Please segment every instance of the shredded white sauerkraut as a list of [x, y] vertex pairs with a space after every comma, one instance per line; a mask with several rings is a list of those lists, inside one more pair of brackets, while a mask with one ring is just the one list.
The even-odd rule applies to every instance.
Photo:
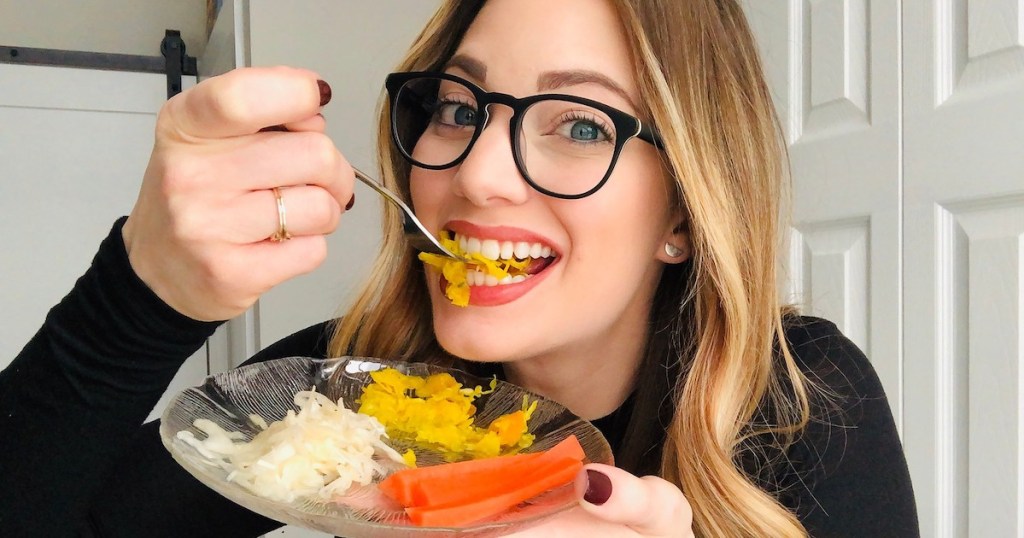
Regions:
[[403, 457], [382, 441], [386, 430], [376, 418], [354, 412], [314, 391], [300, 391], [294, 398], [299, 413], [289, 410], [285, 418], [268, 425], [262, 417], [253, 414], [250, 419], [264, 429], [247, 443], [241, 432], [228, 432], [208, 419], [197, 419], [194, 426], [206, 434], [206, 439], [199, 440], [189, 431], [178, 431], [177, 437], [192, 446], [212, 463], [229, 472], [227, 479], [237, 483], [259, 496], [276, 501], [291, 502], [298, 498], [318, 495], [325, 500], [341, 494], [355, 484], [366, 485], [371, 483], [375, 475], [385, 475], [385, 469], [374, 456], [382, 455], [404, 466]]

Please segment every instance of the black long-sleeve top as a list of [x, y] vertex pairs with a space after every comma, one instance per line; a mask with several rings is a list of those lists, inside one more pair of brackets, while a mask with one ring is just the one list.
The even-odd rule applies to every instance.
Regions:
[[[199, 483], [173, 461], [160, 442], [157, 423], [142, 424], [181, 365], [215, 331], [217, 324], [187, 319], [162, 302], [132, 271], [121, 238], [122, 218], [103, 242], [92, 264], [67, 296], [50, 311], [43, 326], [7, 368], [0, 373], [0, 535], [6, 538], [80, 536], [113, 537], [245, 537], [270, 532], [281, 524], [241, 508]], [[888, 404], [876, 374], [863, 354], [829, 322], [803, 317], [788, 328], [786, 336], [802, 369], [836, 395], [839, 413], [811, 424], [787, 454], [787, 464], [766, 481], [786, 488], [779, 499], [796, 513], [812, 536], [907, 537], [920, 535], [907, 465]], [[264, 349], [248, 362], [298, 355], [325, 358], [331, 325], [324, 323], [302, 330]], [[595, 422], [615, 448], [621, 438], [619, 412]]]

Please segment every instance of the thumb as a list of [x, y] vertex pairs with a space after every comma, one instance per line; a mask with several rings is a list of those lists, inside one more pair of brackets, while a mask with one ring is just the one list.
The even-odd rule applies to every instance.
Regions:
[[647, 536], [691, 536], [692, 510], [683, 493], [674, 484], [654, 476], [638, 477], [616, 467], [599, 464], [588, 464], [577, 476], [575, 483], [576, 492], [582, 508], [601, 520], [630, 527], [639, 534]]

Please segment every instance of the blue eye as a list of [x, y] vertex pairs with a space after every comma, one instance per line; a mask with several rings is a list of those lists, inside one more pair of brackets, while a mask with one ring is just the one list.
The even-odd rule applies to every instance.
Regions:
[[577, 113], [569, 113], [558, 120], [560, 124], [555, 132], [569, 141], [580, 144], [592, 144], [614, 142], [614, 134], [599, 120], [591, 116]]
[[570, 127], [570, 135], [572, 139], [583, 141], [593, 141], [600, 140], [602, 136], [601, 131], [598, 126], [591, 122], [583, 121], [577, 121]]
[[443, 103], [438, 109], [436, 113], [440, 122], [445, 125], [464, 127], [465, 126], [476, 126], [476, 121], [477, 111], [470, 106], [462, 103]]
[[476, 111], [466, 106], [460, 106], [455, 112], [454, 116], [455, 122], [459, 125], [476, 125]]

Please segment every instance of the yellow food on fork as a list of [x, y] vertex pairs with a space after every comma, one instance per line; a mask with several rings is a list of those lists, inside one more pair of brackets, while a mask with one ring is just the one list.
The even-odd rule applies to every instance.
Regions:
[[440, 269], [442, 274], [447, 282], [445, 293], [447, 298], [456, 306], [468, 306], [471, 290], [467, 277], [469, 270], [480, 270], [500, 280], [514, 273], [519, 274], [525, 271], [532, 261], [528, 258], [521, 260], [516, 259], [502, 260], [492, 260], [485, 257], [480, 253], [465, 253], [448, 231], [442, 231], [439, 235], [439, 240], [442, 245], [451, 252], [469, 259], [469, 263], [449, 258], [445, 256], [422, 252], [417, 257], [426, 264]]

